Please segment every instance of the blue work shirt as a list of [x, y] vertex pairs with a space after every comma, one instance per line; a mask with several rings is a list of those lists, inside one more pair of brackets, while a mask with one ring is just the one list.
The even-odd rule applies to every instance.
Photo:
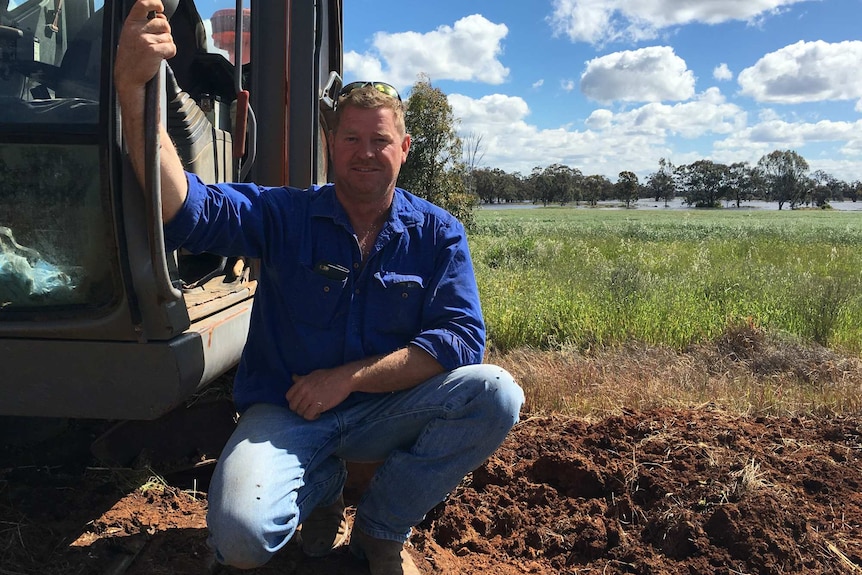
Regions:
[[234, 382], [234, 400], [240, 412], [258, 401], [286, 405], [284, 394], [292, 383], [292, 374], [304, 375], [321, 368], [330, 368], [378, 354], [386, 354], [412, 344], [426, 351], [447, 370], [483, 361], [485, 334], [477, 286], [464, 229], [460, 222], [444, 210], [397, 187], [389, 215], [365, 264], [346, 212], [337, 200], [333, 184], [307, 189], [235, 184], [204, 185], [194, 174], [187, 174], [190, 192], [180, 212], [165, 228], [166, 248], [256, 258], [262, 263], [247, 339]]

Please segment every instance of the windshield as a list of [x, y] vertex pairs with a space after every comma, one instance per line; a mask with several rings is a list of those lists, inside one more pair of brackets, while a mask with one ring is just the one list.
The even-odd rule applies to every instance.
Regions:
[[[221, 54], [233, 64], [236, 63], [236, 37], [235, 33], [236, 15], [236, 2], [229, 0], [199, 0], [196, 5], [205, 27], [208, 41], [207, 46], [208, 52]], [[243, 4], [242, 30], [243, 29], [242, 43], [239, 48], [242, 52], [242, 63], [247, 64], [250, 60], [251, 53], [250, 38], [250, 3], [246, 0]]]

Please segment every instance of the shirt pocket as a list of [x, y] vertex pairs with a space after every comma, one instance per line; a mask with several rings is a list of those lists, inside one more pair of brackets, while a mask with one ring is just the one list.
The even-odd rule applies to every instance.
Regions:
[[320, 328], [332, 328], [338, 317], [344, 314], [344, 310], [339, 308], [339, 304], [342, 300], [347, 280], [328, 277], [313, 268], [302, 266], [296, 272], [289, 288], [290, 292], [288, 297], [290, 313], [295, 322]]
[[370, 295], [369, 304], [372, 326], [378, 331], [385, 333], [418, 334], [422, 327], [422, 313], [425, 291], [425, 282], [422, 276], [392, 272], [380, 271], [374, 274], [373, 288]]

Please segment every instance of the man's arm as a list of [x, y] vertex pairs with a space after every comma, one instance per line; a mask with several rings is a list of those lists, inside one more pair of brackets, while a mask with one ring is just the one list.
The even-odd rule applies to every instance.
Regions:
[[[121, 32], [114, 72], [117, 95], [122, 112], [122, 124], [131, 162], [140, 183], [144, 186], [145, 161], [144, 154], [144, 99], [146, 83], [156, 75], [163, 60], [173, 57], [176, 51], [169, 24], [164, 14], [161, 0], [139, 0], [132, 7]], [[187, 194], [187, 182], [182, 164], [164, 126], [160, 126], [160, 141], [162, 216], [165, 222], [170, 221], [182, 207]], [[156, 17], [149, 17], [154, 12]]]
[[338, 405], [351, 393], [355, 391], [379, 393], [391, 392], [411, 388], [444, 371], [439, 362], [422, 349], [413, 345], [408, 346], [386, 355], [378, 356], [349, 363], [335, 368], [317, 370], [305, 376], [294, 376], [293, 384], [285, 395], [292, 411], [309, 420], [316, 419], [321, 413]]

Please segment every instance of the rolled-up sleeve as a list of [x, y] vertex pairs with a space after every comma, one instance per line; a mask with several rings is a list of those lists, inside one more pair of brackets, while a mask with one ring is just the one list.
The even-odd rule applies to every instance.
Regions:
[[207, 197], [205, 185], [193, 174], [187, 172], [186, 176], [188, 183], [188, 194], [182, 207], [173, 219], [165, 225], [164, 229], [166, 249], [172, 251], [180, 247], [186, 242], [198, 223], [203, 210], [203, 205]]
[[464, 365], [482, 363], [485, 345], [485, 327], [482, 315], [479, 294], [465, 232], [462, 225], [454, 220], [441, 228], [438, 240], [442, 248], [438, 254], [435, 274], [428, 287], [423, 318], [423, 328], [411, 342], [431, 355], [448, 371]]

